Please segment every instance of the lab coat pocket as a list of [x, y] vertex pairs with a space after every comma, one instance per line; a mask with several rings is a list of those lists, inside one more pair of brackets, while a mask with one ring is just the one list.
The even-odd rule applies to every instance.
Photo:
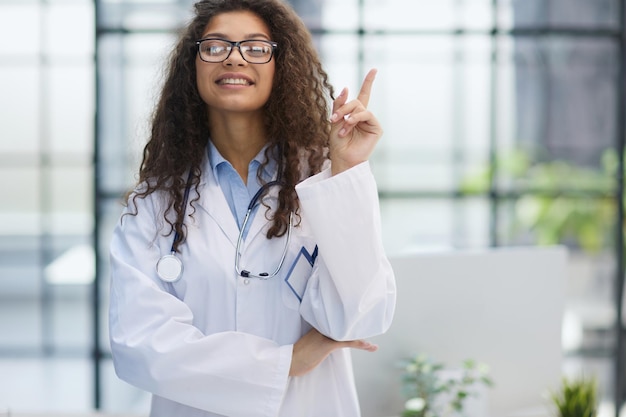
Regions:
[[305, 290], [308, 280], [311, 275], [318, 251], [317, 245], [311, 254], [303, 245], [288, 270], [284, 280], [285, 285], [283, 285], [282, 293], [283, 301], [287, 307], [294, 309], [298, 309], [303, 298]]

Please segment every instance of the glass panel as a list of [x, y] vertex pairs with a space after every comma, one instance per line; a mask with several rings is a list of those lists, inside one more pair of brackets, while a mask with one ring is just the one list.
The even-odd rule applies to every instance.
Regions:
[[418, 2], [410, 0], [394, 0], [390, 1], [370, 0], [364, 0], [364, 26], [369, 30], [449, 30], [461, 28], [470, 29], [489, 29], [492, 25], [492, 13], [491, 0], [452, 0], [432, 2]]
[[48, 55], [77, 56], [93, 55], [94, 36], [93, 5], [88, 3], [83, 4], [75, 3], [56, 3], [44, 8], [45, 13], [44, 28], [46, 31], [46, 35], [43, 40], [43, 50]]
[[454, 3], [459, 22], [457, 26], [469, 30], [490, 30], [494, 23], [494, 11], [492, 3], [492, 0], [456, 0]]
[[[10, 402], [0, 405], [0, 409], [6, 405], [19, 412], [53, 412], [86, 411], [90, 408], [92, 378], [88, 356], [89, 347], [88, 280], [80, 283], [70, 280], [77, 272], [89, 272], [88, 252], [93, 223], [91, 203], [91, 153], [93, 109], [93, 70], [90, 64], [93, 52], [93, 2], [85, 0], [30, 1], [23, 1], [0, 5], [0, 115], [0, 177], [7, 179], [0, 184], [0, 285], [0, 332], [3, 336], [0, 347], [6, 359], [0, 359], [0, 375], [14, 375], [9, 385], [0, 383], [0, 390]], [[88, 65], [72, 67], [67, 63], [83, 61]], [[59, 359], [58, 354], [77, 355], [67, 360]], [[72, 383], [59, 385], [59, 375]], [[75, 248], [88, 250], [76, 252]]]
[[39, 41], [41, 37], [40, 12], [40, 4], [12, 4], [0, 4], [0, 54], [24, 56], [33, 55], [39, 51]]
[[[500, 69], [509, 68], [506, 84], [514, 87], [515, 102], [498, 109], [499, 131], [504, 133], [498, 137], [499, 154], [503, 177], [511, 174], [511, 169], [521, 168], [510, 163], [542, 163], [546, 166], [558, 159], [562, 175], [570, 178], [569, 185], [575, 188], [583, 185], [582, 180], [590, 187], [599, 182], [606, 186], [606, 181], [600, 177], [613, 175], [605, 172], [604, 164], [617, 157], [606, 151], [614, 146], [617, 126], [615, 107], [617, 103], [618, 84], [617, 75], [617, 46], [610, 39], [570, 38], [548, 38], [536, 39], [520, 38], [506, 44], [501, 57]], [[499, 177], [500, 187], [506, 187], [507, 181]], [[535, 183], [526, 185], [532, 188], [539, 184]], [[521, 149], [524, 154], [515, 154]]]
[[481, 162], [488, 153], [490, 105], [490, 42], [488, 37], [420, 36], [389, 36], [365, 37], [365, 67], [377, 67], [379, 71], [370, 106], [385, 128], [385, 134], [376, 151], [375, 159], [380, 180], [379, 187], [386, 190], [454, 190], [467, 170]]
[[45, 343], [53, 348], [58, 352], [65, 352], [84, 355], [89, 352], [91, 339], [91, 285], [94, 279], [94, 262], [93, 249], [88, 235], [72, 235], [66, 232], [48, 238], [49, 250], [44, 271], [45, 283], [42, 305], [43, 318], [46, 338]]
[[40, 116], [40, 72], [36, 66], [0, 66], [0, 91], [4, 92], [0, 96], [0, 146], [0, 153], [22, 154], [26, 153], [31, 154], [39, 149], [39, 123], [36, 122]]
[[64, 66], [55, 66], [49, 69], [49, 77], [48, 81], [49, 101], [46, 114], [50, 122], [50, 128], [49, 133], [52, 153], [68, 153], [85, 157], [90, 157], [93, 149], [94, 90], [93, 81], [93, 65], [72, 67]]
[[374, 42], [367, 53], [378, 48], [380, 56], [380, 71], [372, 103], [372, 110], [376, 111], [385, 129], [385, 134], [378, 150], [386, 158], [385, 175], [381, 177], [380, 188], [399, 190], [445, 188], [452, 183], [450, 175], [441, 164], [451, 154], [445, 150], [451, 147], [453, 131], [452, 122], [454, 91], [452, 87], [454, 76], [453, 55], [454, 41], [453, 37], [414, 37], [386, 36], [369, 41]]
[[176, 29], [184, 24], [192, 15], [192, 5], [195, 1], [186, 1], [187, 7], [176, 3], [185, 3], [182, 1], [177, 2], [171, 1], [141, 1], [137, 0], [124, 2], [112, 1], [103, 1], [99, 10], [99, 25], [111, 28], [122, 28], [130, 30], [156, 29], [163, 31]]
[[616, 209], [615, 198], [604, 198], [591, 195], [569, 196], [543, 193], [539, 194], [528, 194], [500, 206], [499, 236], [503, 245], [530, 244], [548, 245], [565, 244], [573, 250], [580, 250], [591, 255], [613, 250]]
[[[614, 145], [616, 124], [615, 106], [617, 101], [616, 50], [610, 41], [598, 39], [563, 42], [563, 38], [538, 40], [505, 38], [500, 40], [501, 51], [498, 61], [498, 93], [495, 111], [497, 138], [497, 164], [496, 183], [502, 192], [511, 191], [544, 190], [553, 191], [567, 189], [581, 193], [614, 193], [614, 179], [617, 166], [617, 155], [611, 150]], [[467, 174], [463, 184], [475, 186], [485, 192], [488, 187], [488, 160], [485, 159], [483, 167]]]
[[[344, 0], [340, 1], [332, 0], [323, 0], [323, 4], [321, 10], [322, 27], [327, 30], [353, 30], [359, 28], [359, 0]], [[301, 10], [300, 4], [309, 2], [306, 0], [299, 0], [291, 3], [296, 4], [297, 10]], [[316, 26], [308, 26], [313, 29], [316, 29]], [[310, 23], [311, 18], [304, 21]]]
[[[84, 4], [92, 4], [94, 0], [46, 0], [46, 2], [54, 5], [54, 4], [75, 5], [73, 6]], [[40, 0], [35, 0], [38, 1], [42, 1]]]
[[426, 197], [418, 199], [398, 199], [390, 197], [381, 199], [382, 229], [386, 251], [391, 255], [403, 253], [471, 247], [483, 247], [489, 245], [489, 220], [490, 210], [488, 200], [479, 198], [475, 199], [459, 200], [445, 198], [435, 199]]
[[[525, 195], [518, 199], [502, 202], [498, 211], [498, 232], [502, 245], [544, 245], [565, 244], [569, 249], [569, 257], [566, 287], [566, 310], [564, 316], [564, 351], [575, 352], [587, 351], [596, 354], [608, 354], [612, 349], [614, 341], [612, 331], [615, 319], [614, 296], [614, 284], [616, 272], [616, 261], [613, 241], [614, 237], [616, 209], [614, 200], [588, 197], [572, 198], [563, 197], [549, 198], [530, 195]], [[543, 211], [531, 209], [534, 202], [544, 204]]]
[[[37, 236], [41, 226], [41, 217], [38, 212], [40, 201], [38, 193], [40, 174], [34, 163], [38, 160], [36, 152], [39, 142], [37, 119], [39, 115], [39, 96], [38, 92], [40, 76], [36, 63], [35, 55], [39, 49], [40, 29], [38, 23], [40, 5], [24, 2], [0, 5], [0, 92], [0, 179], [0, 196], [0, 305], [0, 350], [12, 354], [37, 352], [41, 344], [42, 332], [41, 314], [34, 302], [41, 293], [41, 274], [40, 241]], [[0, 371], [0, 375], [18, 375], [5, 371], [4, 366]], [[7, 392], [3, 385], [0, 391]]]
[[556, 26], [594, 28], [617, 28], [619, 24], [619, 0], [497, 0], [500, 11], [501, 24], [506, 27]]
[[0, 169], [0, 178], [10, 179], [0, 182], [0, 193], [3, 197], [0, 202], [0, 334], [3, 334], [0, 344], [1, 349], [15, 350], [15, 352], [30, 352], [37, 351], [41, 344], [43, 327], [41, 314], [35, 302], [41, 294], [42, 277], [41, 273], [42, 257], [41, 247], [42, 243], [38, 236], [43, 225], [43, 219], [39, 212], [40, 204], [40, 170], [35, 167], [13, 167], [2, 165]]
[[[350, 1], [336, 2], [338, 1], [330, 2], [326, 2], [323, 0], [288, 0], [288, 1], [305, 24], [310, 30], [319, 29], [325, 26], [325, 21], [323, 24], [322, 15], [322, 9], [330, 6], [334, 3], [341, 3], [345, 7], [345, 3], [350, 3]], [[335, 19], [339, 21], [343, 19]], [[322, 4], [327, 3], [329, 4]]]
[[39, 218], [40, 200], [40, 170], [36, 167], [12, 167], [2, 166], [0, 169], [0, 177], [6, 179], [12, 179], [0, 181], [0, 195], [4, 196], [0, 200], [0, 235], [23, 235], [25, 236], [38, 234], [40, 230]]
[[149, 127], [149, 118], [154, 107], [160, 81], [160, 70], [165, 64], [164, 60], [173, 42], [173, 36], [164, 34], [150, 34], [146, 35], [109, 35], [103, 37], [100, 46], [101, 64], [100, 73], [102, 86], [99, 107], [100, 125], [100, 139], [99, 144], [101, 153], [103, 189], [115, 193], [122, 192], [131, 186], [140, 161], [141, 151], [148, 137]]
[[[23, 233], [25, 230], [19, 230], [14, 234], [7, 233], [4, 229], [0, 235], [0, 332], [3, 336], [0, 340], [0, 350], [7, 352], [22, 353], [38, 351], [41, 344], [42, 328], [41, 314], [38, 307], [34, 302], [41, 295], [41, 273], [40, 240], [35, 236]], [[0, 224], [4, 226], [9, 222], [25, 225], [24, 219], [14, 215], [7, 216], [3, 209]], [[0, 170], [1, 174], [7, 174], [6, 170]], [[22, 229], [18, 226], [14, 225], [14, 229]]]
[[[68, 358], [58, 357], [51, 361], [49, 357], [25, 358], [10, 357], [0, 359], [0, 375], [11, 376], [0, 383], [2, 390], [3, 397], [0, 401], [7, 401], [0, 406], [0, 410], [4, 415], [16, 415], [12, 412], [20, 411], [18, 415], [48, 413], [64, 415], [87, 413], [91, 410], [92, 384], [93, 380], [90, 359], [83, 357], [72, 357]], [[5, 406], [11, 411], [4, 414]], [[17, 314], [17, 310], [12, 313]]]
[[499, 149], [510, 149], [518, 142], [517, 137], [516, 112], [518, 112], [516, 76], [516, 61], [511, 58], [511, 52], [514, 48], [515, 38], [502, 36], [494, 39], [496, 48], [494, 82], [495, 91], [493, 92], [494, 96], [492, 123], [495, 135], [495, 146]]
[[353, 97], [358, 93], [360, 86], [359, 80], [361, 68], [359, 61], [359, 49], [361, 44], [357, 35], [324, 35], [320, 37], [319, 48], [320, 57], [322, 61], [324, 68], [329, 75], [330, 81], [335, 90], [335, 95], [339, 94], [342, 88], [347, 87], [349, 90], [349, 96]]
[[93, 171], [90, 165], [75, 167], [56, 167], [52, 169], [49, 178], [48, 190], [50, 201], [50, 223], [52, 233], [62, 235], [90, 235], [93, 229], [93, 211], [92, 207], [93, 193]]

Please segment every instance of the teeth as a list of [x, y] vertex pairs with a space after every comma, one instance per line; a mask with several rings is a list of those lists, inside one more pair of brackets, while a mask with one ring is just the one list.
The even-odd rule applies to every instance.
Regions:
[[248, 85], [250, 84], [249, 81], [248, 81], [244, 79], [240, 79], [226, 78], [228, 79], [223, 79], [219, 81], [219, 84], [225, 85], [223, 84], [236, 85]]

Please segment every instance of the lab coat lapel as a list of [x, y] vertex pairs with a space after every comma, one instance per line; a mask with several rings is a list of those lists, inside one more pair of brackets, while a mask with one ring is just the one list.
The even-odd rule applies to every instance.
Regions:
[[199, 189], [200, 197], [198, 201], [198, 206], [210, 215], [226, 236], [235, 248], [239, 233], [239, 229], [235, 219], [229, 207], [223, 192], [207, 162], [203, 175], [203, 181], [200, 185]]

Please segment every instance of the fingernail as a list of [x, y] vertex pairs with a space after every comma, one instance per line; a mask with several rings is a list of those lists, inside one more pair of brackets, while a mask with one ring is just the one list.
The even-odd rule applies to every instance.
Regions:
[[347, 129], [343, 128], [339, 131], [339, 135], [341, 136], [345, 135], [346, 131], [346, 130]]
[[338, 119], [338, 115], [337, 113], [333, 113], [331, 117], [331, 121], [333, 121], [333, 122], [337, 120]]

